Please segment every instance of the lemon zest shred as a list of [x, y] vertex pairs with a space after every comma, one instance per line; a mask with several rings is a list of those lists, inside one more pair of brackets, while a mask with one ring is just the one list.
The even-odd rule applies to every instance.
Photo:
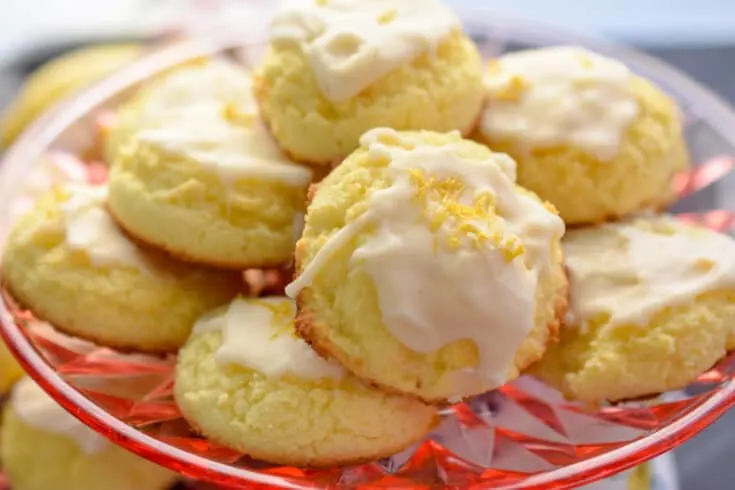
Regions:
[[[491, 220], [496, 214], [496, 196], [490, 191], [478, 193], [470, 203], [459, 202], [467, 186], [454, 176], [442, 179], [428, 177], [422, 169], [413, 169], [408, 172], [409, 181], [414, 187], [414, 199], [422, 208], [422, 214], [432, 232], [436, 234], [433, 241], [434, 254], [437, 254], [441, 245], [452, 251], [458, 251], [465, 243], [477, 250], [491, 245], [501, 250], [505, 259], [509, 262], [522, 255], [525, 250], [518, 237], [504, 235]], [[447, 235], [440, 237], [440, 233], [444, 227]]]
[[380, 25], [385, 25], [391, 22], [396, 19], [397, 13], [397, 9], [390, 9], [378, 16], [377, 21]]
[[273, 334], [271, 336], [271, 341], [283, 335], [288, 335], [295, 336], [295, 333], [293, 321], [293, 307], [287, 302], [274, 303], [260, 300], [255, 300], [254, 303], [269, 310], [272, 314], [271, 323], [275, 326]]

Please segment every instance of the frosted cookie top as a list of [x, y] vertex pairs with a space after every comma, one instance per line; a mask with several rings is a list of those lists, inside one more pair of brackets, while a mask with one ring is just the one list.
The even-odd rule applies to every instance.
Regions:
[[66, 244], [70, 249], [81, 252], [87, 255], [92, 264], [99, 266], [130, 266], [143, 270], [148, 270], [151, 264], [140, 249], [128, 239], [116, 224], [105, 208], [107, 197], [107, 186], [69, 185], [61, 190], [68, 196], [59, 205], [62, 217], [66, 240]]
[[193, 336], [212, 331], [222, 331], [222, 343], [215, 354], [216, 361], [224, 365], [235, 364], [250, 369], [270, 378], [279, 378], [289, 374], [308, 379], [341, 378], [345, 374], [341, 367], [320, 357], [302, 340], [296, 337], [293, 323], [296, 312], [295, 302], [283, 297], [249, 299], [237, 298], [227, 307], [206, 315], [195, 324]]
[[384, 0], [291, 0], [280, 9], [272, 20], [270, 37], [273, 43], [296, 43], [306, 56], [318, 84], [327, 99], [337, 102], [352, 98], [382, 77], [425, 53], [434, 51], [441, 42], [454, 30], [461, 26], [455, 14], [438, 0], [414, 0], [406, 1]]
[[291, 162], [272, 139], [264, 125], [260, 120], [254, 107], [232, 103], [222, 103], [213, 101], [190, 106], [178, 111], [157, 127], [140, 131], [136, 136], [138, 140], [200, 164], [204, 170], [214, 172], [225, 182], [246, 178], [255, 178], [280, 181], [293, 186], [306, 186], [311, 182], [312, 173], [309, 169]]
[[458, 340], [469, 339], [475, 341], [481, 357], [477, 372], [492, 388], [504, 384], [516, 352], [534, 325], [535, 298], [540, 274], [552, 265], [552, 244], [559, 241], [564, 231], [562, 220], [529, 194], [519, 192], [515, 185], [515, 163], [509, 158], [462, 139], [458, 133], [451, 134], [452, 144], [432, 144], [429, 140], [434, 133], [399, 133], [391, 129], [376, 129], [365, 134], [360, 142], [372, 160], [389, 161], [387, 170], [393, 184], [372, 194], [363, 213], [333, 235], [286, 291], [293, 298], [326, 267], [333, 252], [343, 247], [357, 235], [370, 228], [352, 255], [350, 267], [365, 271], [375, 283], [384, 324], [401, 343], [417, 352], [430, 353]]
[[570, 322], [582, 326], [597, 319], [610, 317], [607, 323], [614, 325], [632, 324], [644, 325], [656, 314], [667, 308], [693, 302], [699, 294], [725, 289], [735, 289], [735, 242], [730, 237], [705, 229], [682, 224], [669, 216], [571, 231], [564, 237], [564, 247], [571, 288]]
[[255, 103], [252, 93], [252, 78], [250, 74], [244, 67], [229, 61], [215, 59], [191, 65], [179, 67], [170, 73], [142, 88], [140, 93], [143, 103], [141, 109], [143, 119], [165, 116], [172, 111], [176, 111], [184, 107], [200, 104], [204, 102], [225, 102], [236, 100], [241, 107], [246, 107], [250, 110], [255, 110]]
[[507, 54], [490, 63], [486, 73], [488, 105], [481, 120], [481, 131], [489, 139], [511, 139], [527, 149], [532, 149], [571, 145], [587, 152], [601, 160], [608, 160], [615, 157], [627, 130], [639, 114], [639, 106], [632, 88], [633, 74], [621, 63], [577, 47], [563, 46]]
[[44, 392], [34, 381], [27, 377], [17, 383], [12, 392], [10, 402], [13, 411], [24, 423], [34, 428], [69, 438], [86, 454], [93, 454], [101, 452], [110, 445], [108, 441], [66, 411]]

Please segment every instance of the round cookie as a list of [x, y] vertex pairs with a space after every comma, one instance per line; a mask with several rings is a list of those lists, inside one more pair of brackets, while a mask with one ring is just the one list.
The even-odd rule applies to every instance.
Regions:
[[0, 339], [0, 397], [10, 391], [13, 385], [23, 376], [24, 372], [20, 365], [17, 362], [12, 354], [8, 349], [4, 342]]
[[141, 458], [113, 444], [80, 422], [60, 406], [29, 378], [25, 378], [18, 383], [4, 412], [2, 423], [2, 439], [0, 448], [4, 470], [14, 490], [89, 490], [94, 489], [117, 490], [163, 490], [168, 488], [178, 479], [175, 474]]
[[174, 351], [187, 340], [193, 323], [202, 313], [228, 302], [243, 286], [241, 277], [237, 274], [206, 270], [175, 262], [160, 254], [139, 249], [123, 235], [105, 210], [106, 187], [101, 186], [69, 186], [56, 189], [39, 200], [36, 208], [15, 224], [7, 239], [2, 262], [3, 284], [18, 301], [65, 333], [93, 341], [98, 344], [128, 350], [151, 352]]
[[483, 94], [481, 57], [474, 43], [463, 33], [458, 18], [438, 0], [413, 0], [409, 2], [348, 0], [336, 2], [325, 1], [295, 2], [285, 6], [274, 16], [270, 29], [270, 46], [260, 67], [256, 70], [255, 93], [269, 127], [281, 146], [296, 160], [317, 164], [328, 164], [340, 161], [359, 146], [359, 138], [365, 132], [376, 127], [440, 131], [459, 130], [466, 134], [473, 131], [482, 108]]
[[312, 177], [310, 169], [293, 163], [284, 156], [250, 107], [212, 102], [190, 107], [157, 128], [140, 130], [119, 152], [110, 174], [109, 208], [119, 225], [138, 240], [164, 250], [181, 260], [234, 270], [277, 266], [291, 261], [300, 220], [304, 213], [306, 193]]
[[459, 133], [399, 132], [389, 129], [375, 129], [362, 137], [362, 147], [350, 156], [319, 185], [308, 208], [304, 233], [296, 248], [297, 279], [286, 288], [289, 296], [298, 298], [297, 332], [321, 354], [335, 359], [356, 375], [390, 390], [416, 395], [429, 402], [441, 402], [480, 393], [502, 385], [543, 355], [546, 344], [553, 339], [566, 307], [567, 283], [562, 267], [560, 239], [565, 226], [554, 210], [515, 184], [515, 164], [511, 159], [461, 137]]
[[174, 68], [144, 85], [116, 110], [110, 124], [104, 131], [105, 160], [111, 164], [124, 144], [140, 130], [155, 128], [165, 124], [172, 118], [177, 118], [179, 110], [204, 103], [212, 102], [227, 103], [235, 101], [242, 106], [255, 106], [252, 93], [252, 77], [245, 67], [223, 59], [207, 59]]
[[294, 334], [295, 303], [284, 296], [258, 299], [236, 299], [230, 305], [203, 317], [197, 324], [191, 338], [180, 352], [176, 371], [175, 392], [177, 403], [186, 419], [207, 438], [256, 458], [279, 464], [313, 467], [326, 467], [370, 461], [396, 453], [424, 437], [436, 423], [435, 410], [413, 398], [388, 394], [368, 387], [349, 375], [338, 365], [322, 359]]
[[550, 347], [541, 361], [532, 368], [532, 373], [559, 389], [569, 398], [592, 402], [631, 399], [683, 388], [725, 355], [727, 338], [735, 333], [735, 242], [730, 238], [705, 229], [682, 224], [670, 217], [664, 216], [570, 231], [563, 242], [571, 289], [570, 312], [559, 343]]
[[31, 75], [14, 101], [5, 112], [0, 123], [0, 147], [7, 147], [22, 133], [24, 129], [45, 111], [69, 95], [113, 73], [142, 54], [142, 46], [134, 44], [106, 44], [84, 48], [70, 52], [44, 65]]
[[479, 138], [494, 150], [507, 153], [518, 162], [518, 183], [554, 204], [567, 224], [589, 224], [623, 216], [648, 208], [661, 209], [673, 201], [672, 178], [689, 164], [681, 117], [675, 102], [650, 82], [634, 75], [621, 63], [576, 47], [562, 46], [507, 54], [490, 63], [485, 76], [488, 102], [479, 127]]

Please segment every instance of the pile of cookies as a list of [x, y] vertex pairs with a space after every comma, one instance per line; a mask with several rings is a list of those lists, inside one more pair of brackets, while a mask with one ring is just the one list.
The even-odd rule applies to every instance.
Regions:
[[[645, 396], [685, 386], [735, 346], [735, 244], [730, 238], [655, 214], [673, 201], [672, 179], [689, 165], [681, 117], [673, 100], [618, 62], [577, 47], [563, 46], [511, 53], [485, 64], [454, 13], [437, 0], [302, 0], [286, 4], [272, 19], [268, 51], [254, 72], [226, 59], [197, 60], [148, 82], [117, 110], [103, 137], [110, 178], [104, 185], [64, 185], [51, 190], [15, 225], [5, 245], [2, 266], [4, 287], [21, 303], [65, 333], [124, 351], [178, 354], [175, 391], [179, 408], [194, 430], [220, 444], [273, 463], [319, 467], [349, 464], [388, 456], [425, 437], [436, 423], [436, 407], [495, 389], [526, 372], [542, 378], [573, 399], [595, 402]], [[264, 297], [251, 278], [285, 277], [286, 289]]]

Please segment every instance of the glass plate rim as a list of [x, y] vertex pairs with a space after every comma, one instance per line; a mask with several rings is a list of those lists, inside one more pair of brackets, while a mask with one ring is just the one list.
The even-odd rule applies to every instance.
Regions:
[[[166, 68], [197, 57], [216, 55], [227, 50], [263, 43], [263, 39], [250, 41], [236, 30], [220, 30], [178, 43], [147, 55], [126, 68], [64, 100], [34, 123], [5, 154], [0, 169], [0, 221], [7, 207], [1, 204], [14, 199], [13, 184], [30, 172], [32, 166], [22, 163], [33, 161], [66, 129], [96, 106], [133, 85], [141, 82]], [[201, 471], [210, 474], [212, 483], [244, 485], [243, 477], [250, 482], [279, 487], [301, 488], [284, 479], [212, 461], [160, 442], [110, 415], [84, 396], [69, 384], [45, 362], [15, 322], [3, 300], [0, 304], [0, 333], [29, 375], [67, 410], [97, 431], [141, 456], [157, 462], [186, 475], [201, 476]], [[549, 39], [565, 39], [554, 44], [580, 44], [602, 53], [617, 57], [643, 75], [663, 79], [699, 111], [706, 114], [705, 118], [735, 149], [735, 111], [721, 97], [679, 70], [653, 57], [607, 40], [586, 34], [577, 34], [542, 23], [519, 19], [494, 12], [490, 9], [463, 8], [458, 10], [465, 24], [476, 31], [491, 30], [497, 33], [510, 32], [527, 40], [549, 45]], [[547, 473], [529, 476], [522, 485], [528, 488], [565, 488], [557, 486], [585, 484], [631, 467], [673, 448], [697, 434], [735, 405], [735, 380], [733, 380], [669, 426], [604, 454]], [[495, 488], [519, 488], [513, 485]], [[0, 241], [5, 231], [0, 228]]]

